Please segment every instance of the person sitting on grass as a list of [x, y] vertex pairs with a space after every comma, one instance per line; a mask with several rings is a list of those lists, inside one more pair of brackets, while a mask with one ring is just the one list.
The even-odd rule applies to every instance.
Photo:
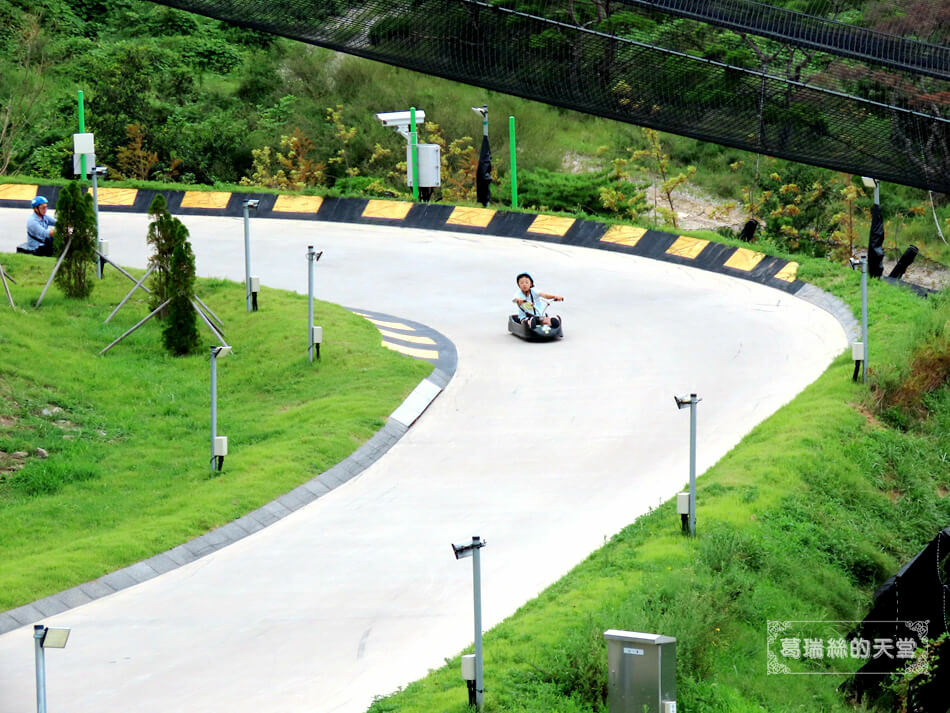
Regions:
[[27, 250], [38, 256], [51, 256], [53, 252], [53, 238], [56, 221], [52, 216], [47, 215], [48, 207], [48, 199], [43, 196], [36, 196], [32, 201], [33, 214], [27, 220]]
[[556, 317], [549, 317], [543, 314], [543, 310], [537, 305], [538, 297], [553, 301], [563, 301], [563, 296], [541, 292], [535, 289], [532, 277], [527, 272], [519, 273], [516, 279], [518, 287], [518, 292], [513, 300], [519, 309], [518, 317], [521, 323], [530, 329], [540, 325], [548, 325], [556, 329], [560, 324], [560, 319]]

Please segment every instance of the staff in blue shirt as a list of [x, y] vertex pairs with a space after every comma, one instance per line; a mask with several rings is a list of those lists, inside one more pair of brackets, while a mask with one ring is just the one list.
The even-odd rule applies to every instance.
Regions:
[[53, 255], [53, 238], [56, 221], [52, 216], [47, 215], [48, 207], [48, 199], [43, 196], [36, 196], [31, 203], [33, 211], [27, 222], [27, 248], [36, 255], [49, 256]]

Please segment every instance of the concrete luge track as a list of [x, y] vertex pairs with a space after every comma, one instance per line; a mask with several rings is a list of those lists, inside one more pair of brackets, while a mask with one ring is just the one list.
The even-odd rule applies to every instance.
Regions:
[[[471, 566], [453, 559], [449, 544], [483, 536], [483, 600], [486, 629], [510, 614], [646, 510], [681, 489], [687, 477], [688, 418], [674, 407], [672, 394], [699, 391], [699, 470], [709, 467], [753, 427], [813, 381], [846, 346], [845, 333], [832, 315], [795, 297], [748, 281], [617, 253], [488, 236], [287, 220], [252, 223], [252, 270], [268, 286], [307, 292], [306, 245], [326, 251], [315, 269], [318, 298], [415, 320], [446, 334], [458, 348], [458, 368], [452, 381], [404, 437], [360, 476], [258, 533], [177, 570], [43, 621], [73, 628], [69, 648], [48, 657], [50, 706], [76, 713], [98, 713], [104, 710], [245, 712], [303, 710], [321, 713], [359, 713], [377, 696], [404, 686], [472, 641]], [[531, 271], [540, 289], [564, 294], [565, 340], [530, 345], [507, 335], [504, 326], [517, 271]], [[240, 218], [187, 217], [199, 274], [243, 280], [243, 227]], [[0, 637], [0, 713], [28, 710], [34, 697], [31, 629], [25, 626]], [[102, 213], [102, 230], [117, 263], [144, 267], [146, 216]], [[0, 210], [0, 250], [11, 251], [21, 240], [25, 211]], [[333, 359], [332, 335], [327, 334], [323, 354]], [[240, 444], [234, 442], [230, 458], [240, 458]]]

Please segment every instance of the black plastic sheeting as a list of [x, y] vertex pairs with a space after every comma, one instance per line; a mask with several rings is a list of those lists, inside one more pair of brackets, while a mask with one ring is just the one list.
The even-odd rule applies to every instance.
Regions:
[[[947, 83], [930, 78], [924, 87], [910, 75], [882, 76], [861, 65], [844, 68], [854, 76], [798, 81], [771, 73], [699, 57], [683, 51], [695, 29], [670, 23], [671, 33], [682, 33], [664, 48], [590, 28], [633, 27], [638, 9], [630, 4], [563, 0], [501, 0], [496, 4], [475, 0], [161, 0], [163, 4], [327, 48], [570, 109], [742, 149], [950, 194], [950, 121], [941, 115], [949, 106], [942, 98]], [[879, 46], [866, 42], [863, 52], [879, 50]]]
[[[896, 638], [907, 633], [906, 622], [927, 622], [926, 636], [931, 642], [950, 630], [950, 526], [940, 532], [934, 539], [897, 573], [886, 581], [876, 592], [873, 607], [857, 631], [868, 640]], [[909, 691], [910, 710], [932, 713], [943, 713], [950, 708], [950, 656], [940, 655], [937, 663], [932, 669], [931, 680], [920, 684]], [[858, 694], [879, 695], [888, 677], [880, 675], [900, 670], [908, 661], [884, 656], [870, 659], [848, 683], [847, 688]]]

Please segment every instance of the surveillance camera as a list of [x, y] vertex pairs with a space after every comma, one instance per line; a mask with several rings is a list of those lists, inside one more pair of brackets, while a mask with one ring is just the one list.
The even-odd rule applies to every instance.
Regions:
[[487, 114], [488, 109], [486, 104], [480, 107], [472, 107], [472, 110], [476, 113], [480, 115], [484, 118]]
[[860, 260], [852, 256], [850, 257], [849, 258], [849, 264], [852, 270], [855, 270], [860, 264]]
[[[382, 123], [383, 126], [393, 128], [408, 127], [411, 123], [411, 111], [399, 111], [397, 112], [384, 112], [375, 114], [375, 118]], [[425, 112], [418, 108], [415, 112], [415, 116], [417, 124], [422, 123], [425, 119]]]
[[95, 173], [99, 176], [104, 176], [108, 173], [108, 168], [104, 166], [99, 166], [95, 167]]
[[253, 210], [258, 208], [260, 201], [259, 199], [248, 199], [244, 201], [244, 205], [250, 210]]

